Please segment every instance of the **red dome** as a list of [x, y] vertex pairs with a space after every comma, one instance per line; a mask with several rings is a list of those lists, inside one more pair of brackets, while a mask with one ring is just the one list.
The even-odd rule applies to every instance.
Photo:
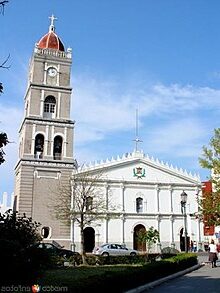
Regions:
[[42, 37], [38, 43], [38, 48], [46, 49], [45, 48], [53, 49], [61, 51], [65, 51], [64, 46], [60, 39], [59, 38], [54, 32], [53, 30], [50, 30], [47, 34]]

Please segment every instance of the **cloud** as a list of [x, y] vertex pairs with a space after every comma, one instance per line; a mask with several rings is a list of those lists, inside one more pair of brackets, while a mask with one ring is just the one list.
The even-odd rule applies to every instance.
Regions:
[[153, 131], [149, 131], [146, 139], [148, 142], [148, 150], [149, 148], [152, 154], [154, 152], [164, 154], [169, 154], [173, 157], [191, 157], [200, 152], [201, 150], [201, 146], [200, 142], [203, 141], [206, 135], [205, 127], [201, 121], [193, 118], [185, 118], [182, 119], [164, 123], [164, 124], [154, 128]]
[[220, 106], [220, 90], [213, 89], [208, 87], [196, 87], [191, 85], [187, 85], [183, 86], [178, 84], [172, 84], [168, 86], [164, 85], [160, 83], [155, 85], [151, 89], [154, 99], [160, 102], [160, 109], [164, 112], [172, 113], [178, 110], [179, 113], [189, 111], [194, 111], [202, 109], [211, 109], [216, 110], [216, 106]]
[[[204, 127], [204, 121], [207, 111], [210, 111], [217, 116], [218, 108], [220, 101], [220, 90], [216, 90], [208, 87], [197, 87], [190, 85], [181, 85], [177, 84], [165, 85], [161, 83], [152, 84], [145, 88], [145, 81], [138, 81], [140, 88], [124, 83], [123, 86], [118, 82], [97, 80], [93, 77], [87, 76], [83, 76], [73, 80], [74, 90], [73, 108], [72, 115], [76, 121], [76, 128], [77, 144], [84, 144], [93, 141], [97, 141], [104, 140], [109, 134], [128, 131], [135, 129], [135, 110], [139, 107], [139, 127], [149, 129], [149, 123], [157, 136], [164, 140], [163, 146], [168, 151], [172, 140], [166, 139], [167, 143], [165, 145], [165, 137], [170, 136], [175, 133], [172, 144], [186, 145], [186, 141], [193, 141], [198, 140], [203, 137]], [[194, 133], [189, 134], [183, 139], [181, 133], [185, 133], [186, 129]], [[160, 124], [158, 129], [158, 122]]]

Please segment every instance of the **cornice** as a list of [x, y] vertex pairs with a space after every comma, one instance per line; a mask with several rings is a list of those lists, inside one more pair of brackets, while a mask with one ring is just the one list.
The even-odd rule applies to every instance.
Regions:
[[45, 160], [29, 159], [20, 159], [17, 163], [15, 167], [15, 169], [18, 168], [19, 165], [23, 165], [39, 167], [57, 168], [67, 168], [72, 170], [75, 169], [76, 164], [75, 160], [74, 160], [70, 162], [66, 161], [67, 162], [62, 161], [62, 162], [49, 161]]
[[63, 126], [71, 128], [73, 128], [75, 124], [75, 121], [70, 120], [66, 120], [56, 119], [48, 119], [39, 117], [24, 117], [24, 118], [19, 129], [19, 133], [20, 132], [25, 122], [28, 124], [30, 124], [28, 123], [40, 125], [59, 126], [57, 127]]

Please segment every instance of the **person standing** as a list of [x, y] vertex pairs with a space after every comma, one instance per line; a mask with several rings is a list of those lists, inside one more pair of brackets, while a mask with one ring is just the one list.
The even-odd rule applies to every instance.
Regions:
[[197, 242], [195, 240], [193, 243], [193, 252], [197, 252]]
[[216, 264], [217, 258], [218, 260], [217, 253], [218, 253], [216, 244], [215, 244], [213, 239], [212, 239], [210, 244], [209, 245], [209, 261], [210, 261], [212, 265], [212, 269], [213, 267], [217, 267]]

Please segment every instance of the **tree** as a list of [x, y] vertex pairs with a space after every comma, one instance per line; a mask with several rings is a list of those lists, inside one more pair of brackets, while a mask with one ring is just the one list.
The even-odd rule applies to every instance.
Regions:
[[12, 210], [9, 210], [3, 214], [0, 213], [0, 256], [2, 268], [1, 275], [0, 286], [2, 281], [6, 284], [16, 281], [27, 280], [33, 272], [32, 270], [36, 271], [38, 267], [38, 264], [41, 265], [43, 260], [42, 254], [40, 254], [36, 250], [37, 255], [35, 258], [34, 252], [30, 251], [29, 250], [33, 244], [41, 240], [41, 237], [38, 232], [39, 223], [33, 222], [31, 218], [26, 217], [25, 215], [21, 216], [16, 212], [12, 212]]
[[[0, 68], [8, 69], [10, 66], [7, 65], [7, 63], [10, 57], [10, 53], [7, 58], [0, 64]], [[4, 9], [5, 5], [10, 1], [4, 0], [6, 1], [0, 1], [0, 14], [3, 14], [4, 16]], [[1, 82], [0, 83], [0, 93], [4, 92], [3, 91], [3, 86]]]
[[0, 1], [0, 13], [4, 14], [4, 9], [5, 5], [10, 1], [5, 0], [4, 1]]
[[[7, 134], [3, 132], [1, 133], [0, 134], [0, 165], [5, 162], [4, 156], [5, 154], [3, 150], [3, 146], [7, 146], [6, 145], [9, 141], [8, 142]], [[10, 55], [0, 64], [0, 68], [7, 68], [7, 69], [11, 66], [7, 66], [7, 63], [10, 57]], [[10, 1], [6, 1], [6, 0], [4, 1], [0, 1], [0, 13], [4, 14], [4, 10], [5, 4], [6, 4]], [[1, 82], [0, 83], [0, 94], [3, 93], [3, 86]]]
[[220, 167], [220, 128], [214, 129], [214, 134], [209, 143], [209, 147], [203, 146], [203, 153], [201, 158], [199, 158], [199, 162], [202, 167], [210, 170], [210, 176], [209, 180], [212, 182], [213, 190], [209, 192], [203, 193], [203, 196], [199, 198], [200, 216], [205, 220], [208, 225], [220, 225]]
[[159, 232], [152, 226], [146, 231], [143, 229], [138, 232], [137, 235], [138, 240], [142, 245], [142, 247], [145, 242], [147, 246], [147, 253], [149, 253], [152, 248], [153, 244], [155, 244], [158, 240], [159, 242], [160, 237], [159, 236]]
[[39, 235], [38, 228], [40, 224], [41, 223], [33, 222], [31, 218], [26, 217], [25, 215], [21, 216], [16, 212], [12, 212], [12, 210], [7, 210], [4, 214], [0, 214], [0, 240], [2, 240], [6, 239], [9, 241], [16, 241], [19, 245], [22, 248], [26, 248], [35, 243], [41, 240], [41, 236]]
[[71, 222], [71, 226], [77, 223], [80, 229], [81, 247], [81, 251], [83, 263], [86, 264], [85, 254], [84, 235], [84, 230], [85, 228], [98, 220], [101, 220], [115, 216], [113, 212], [112, 212], [115, 207], [111, 202], [111, 198], [106, 199], [102, 187], [103, 187], [101, 178], [102, 174], [101, 172], [94, 174], [87, 171], [83, 171], [75, 173], [70, 179], [69, 183], [61, 185], [57, 194], [55, 202], [57, 202], [53, 206], [57, 218], [66, 221]]
[[5, 147], [6, 145], [9, 141], [8, 142], [7, 134], [2, 132], [1, 134], [0, 132], [0, 166], [3, 162], [4, 164], [5, 159], [4, 158], [5, 153], [3, 149], [4, 145]]

